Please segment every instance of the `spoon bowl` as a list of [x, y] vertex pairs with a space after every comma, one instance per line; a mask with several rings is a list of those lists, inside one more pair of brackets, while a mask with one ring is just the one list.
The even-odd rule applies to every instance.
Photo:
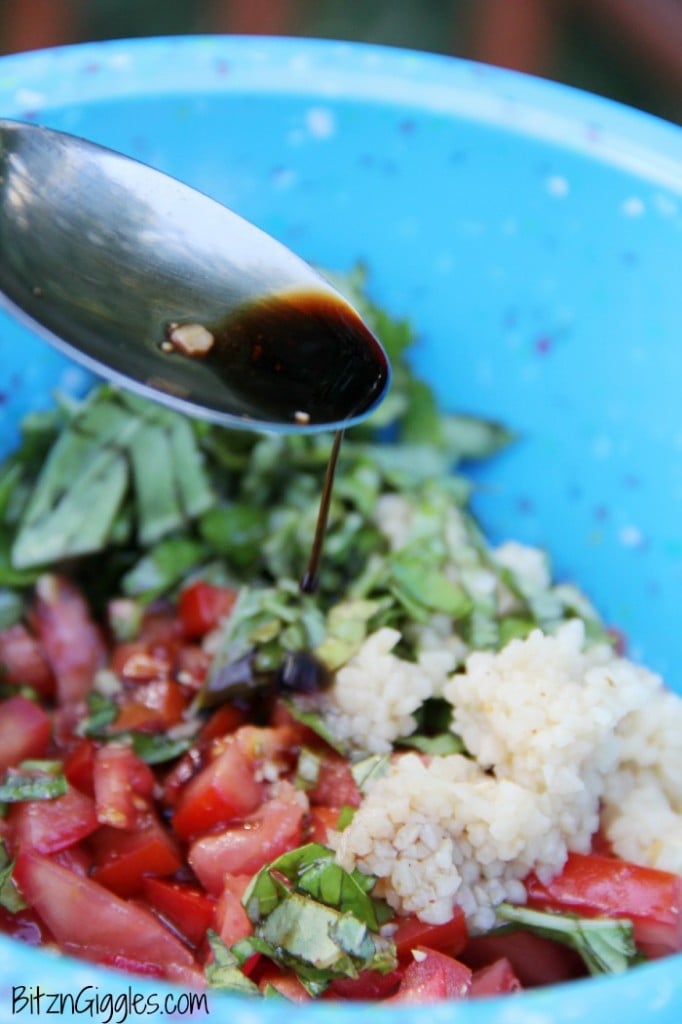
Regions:
[[366, 417], [385, 395], [390, 375], [386, 352], [352, 307], [316, 270], [268, 234], [209, 197], [144, 164], [86, 140], [33, 124], [0, 119], [0, 303], [63, 351], [107, 379], [190, 414], [232, 427], [299, 432], [343, 428]]

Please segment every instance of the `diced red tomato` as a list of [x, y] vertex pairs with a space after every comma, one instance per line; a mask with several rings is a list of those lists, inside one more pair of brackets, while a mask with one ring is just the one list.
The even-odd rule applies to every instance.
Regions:
[[170, 812], [177, 807], [179, 801], [190, 781], [197, 776], [204, 767], [213, 760], [210, 746], [199, 742], [189, 749], [168, 771], [163, 780], [162, 802], [165, 809]]
[[250, 875], [241, 875], [225, 874], [223, 891], [219, 899], [215, 915], [216, 929], [227, 947], [252, 934], [253, 926], [241, 901], [245, 891], [250, 881]]
[[629, 919], [633, 922], [635, 939], [638, 944], [674, 952], [682, 950], [682, 877], [672, 873], [629, 863], [601, 855], [570, 853], [563, 871], [545, 886], [533, 874], [526, 881], [529, 905], [538, 908], [575, 912], [585, 916], [620, 917]]
[[472, 982], [472, 971], [466, 965], [444, 953], [424, 947], [417, 947], [413, 952], [414, 960], [406, 966], [398, 991], [387, 1002], [426, 1004], [447, 999], [461, 999], [468, 996]]
[[48, 714], [36, 703], [22, 696], [18, 695], [0, 702], [0, 771], [17, 766], [25, 759], [40, 758], [45, 756], [51, 738], [51, 723]]
[[96, 810], [98, 822], [120, 829], [134, 829], [141, 811], [146, 811], [146, 798], [151, 795], [154, 785], [154, 776], [148, 765], [137, 756], [130, 746], [118, 743], [110, 743], [99, 748], [95, 751], [93, 776]]
[[413, 949], [423, 946], [456, 956], [465, 948], [468, 940], [468, 930], [465, 916], [461, 908], [456, 906], [452, 918], [443, 924], [428, 924], [413, 916], [402, 918], [392, 938], [395, 944], [398, 957], [402, 961], [410, 958]]
[[289, 1002], [296, 1003], [308, 1003], [312, 998], [298, 978], [292, 973], [285, 973], [273, 964], [269, 966], [259, 974], [259, 987], [263, 993], [270, 989], [274, 989]]
[[85, 698], [90, 689], [95, 672], [104, 664], [106, 651], [102, 636], [91, 615], [88, 605], [80, 592], [74, 584], [60, 576], [48, 574], [38, 580], [36, 588], [36, 598], [33, 609], [33, 618], [37, 635], [47, 659], [56, 678], [57, 696], [60, 703], [65, 705], [77, 703]]
[[149, 649], [149, 645], [142, 641], [120, 643], [111, 654], [111, 668], [114, 673], [126, 682], [133, 683], [148, 683], [154, 680], [166, 679], [170, 676], [172, 668], [172, 656], [164, 648], [154, 653]]
[[361, 801], [361, 795], [350, 769], [348, 761], [340, 755], [331, 752], [322, 759], [317, 784], [308, 793], [311, 805], [318, 805], [337, 807], [347, 806], [358, 807]]
[[7, 683], [28, 686], [43, 696], [51, 696], [54, 690], [55, 680], [48, 661], [37, 639], [23, 623], [17, 623], [0, 632], [0, 673]]
[[187, 783], [178, 798], [173, 819], [173, 827], [181, 837], [188, 838], [199, 835], [215, 827], [245, 816], [256, 809], [261, 802], [263, 794], [263, 784], [256, 779], [253, 761], [246, 756], [241, 746], [228, 736], [221, 753]]
[[579, 955], [564, 945], [529, 932], [509, 930], [504, 932], [472, 937], [460, 955], [461, 959], [475, 970], [481, 969], [501, 958], [508, 959], [515, 974], [524, 988], [556, 984], [582, 977], [586, 974], [585, 966]]
[[113, 728], [117, 731], [127, 730], [153, 732], [165, 731], [182, 721], [187, 702], [183, 688], [176, 682], [169, 679], [157, 679], [155, 681], [137, 686], [131, 699], [123, 702]]
[[215, 585], [202, 581], [197, 581], [184, 589], [180, 594], [178, 608], [184, 635], [187, 639], [199, 639], [217, 627], [231, 612], [238, 594], [234, 589]]
[[182, 858], [175, 840], [153, 812], [148, 812], [135, 829], [130, 831], [103, 825], [93, 837], [91, 844], [94, 856], [95, 864], [92, 876], [96, 881], [122, 896], [131, 896], [141, 892], [146, 875], [165, 877], [175, 874], [182, 865]]
[[64, 848], [51, 855], [51, 859], [56, 863], [84, 877], [89, 877], [92, 866], [92, 856], [83, 843], [79, 843]]
[[299, 736], [298, 729], [294, 726], [265, 727], [246, 724], [235, 731], [235, 740], [247, 757], [254, 763], [261, 763], [265, 761], [292, 761], [292, 750], [296, 746]]
[[146, 607], [137, 640], [148, 645], [151, 653], [178, 653], [182, 640], [182, 627], [175, 608], [166, 601]]
[[196, 948], [204, 941], [207, 930], [213, 926], [216, 912], [216, 901], [197, 888], [187, 884], [150, 876], [143, 879], [142, 890], [145, 901], [157, 913], [174, 927], [190, 945]]
[[342, 809], [338, 807], [331, 807], [320, 805], [311, 807], [309, 815], [309, 833], [308, 837], [309, 841], [317, 842], [324, 845], [328, 844], [329, 837], [329, 833], [337, 828], [339, 819]]
[[159, 976], [199, 988], [204, 982], [193, 956], [184, 944], [149, 911], [138, 905], [121, 899], [91, 879], [80, 876], [46, 857], [31, 851], [21, 851], [17, 859], [14, 874], [25, 900], [39, 916], [64, 951], [106, 963], [121, 961], [150, 968]]
[[31, 908], [25, 908], [14, 913], [6, 909], [0, 903], [0, 929], [2, 933], [32, 946], [39, 946], [50, 942], [52, 938], [44, 924]]
[[592, 836], [590, 853], [611, 857], [615, 856], [612, 845], [604, 830], [600, 829]]
[[293, 786], [285, 782], [279, 782], [277, 794], [265, 802], [242, 822], [213, 835], [204, 836], [196, 840], [189, 849], [188, 860], [200, 881], [209, 892], [219, 895], [222, 891], [226, 874], [238, 875], [242, 874], [253, 875], [269, 861], [300, 844], [302, 840], [302, 823], [304, 811]]
[[10, 815], [14, 836], [14, 845], [17, 850], [34, 850], [42, 854], [50, 854], [72, 845], [92, 834], [98, 826], [93, 799], [71, 786], [65, 794], [49, 800], [21, 802], [13, 806]]
[[480, 969], [473, 974], [470, 992], [471, 997], [497, 996], [520, 991], [522, 986], [507, 957], [503, 957]]
[[209, 740], [219, 738], [236, 731], [241, 726], [247, 722], [247, 714], [245, 709], [232, 704], [226, 703], [218, 708], [210, 717], [202, 729], [201, 736], [203, 740]]
[[93, 779], [95, 756], [95, 743], [91, 738], [83, 737], [69, 751], [64, 760], [63, 768], [65, 776], [71, 785], [90, 796], [94, 796], [94, 784]]
[[350, 977], [334, 979], [326, 991], [326, 997], [357, 1001], [372, 1001], [383, 1000], [394, 994], [399, 987], [403, 976], [403, 971], [398, 969], [385, 973], [373, 970], [362, 971], [355, 979]]
[[195, 692], [204, 684], [211, 662], [211, 658], [208, 652], [198, 643], [184, 643], [178, 653], [175, 663], [175, 677], [184, 686]]

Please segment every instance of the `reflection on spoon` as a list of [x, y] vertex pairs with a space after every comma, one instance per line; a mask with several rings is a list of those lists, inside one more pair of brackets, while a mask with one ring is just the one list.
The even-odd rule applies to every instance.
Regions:
[[354, 309], [320, 274], [276, 240], [220, 204], [161, 172], [83, 139], [35, 125], [0, 119], [0, 303], [51, 342], [98, 374], [185, 412], [233, 427], [298, 432], [346, 427], [367, 416], [385, 395], [391, 374], [385, 351]]

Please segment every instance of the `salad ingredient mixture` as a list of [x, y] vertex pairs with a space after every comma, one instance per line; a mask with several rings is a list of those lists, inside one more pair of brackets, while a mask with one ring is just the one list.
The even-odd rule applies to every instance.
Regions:
[[0, 469], [0, 928], [15, 937], [124, 969], [246, 995], [418, 1002], [499, 994], [591, 973], [617, 972], [682, 948], [682, 703], [655, 674], [629, 660], [583, 593], [569, 583], [554, 581], [546, 554], [513, 541], [491, 545], [472, 514], [463, 462], [492, 455], [513, 440], [498, 424], [439, 412], [431, 391], [408, 368], [412, 330], [369, 302], [360, 270], [340, 283], [385, 345], [393, 366], [393, 390], [370, 419], [348, 431], [342, 448], [316, 593], [304, 593], [298, 582], [310, 549], [331, 440], [318, 435], [289, 437], [225, 431], [101, 385], [81, 400], [59, 396], [53, 411], [27, 417], [19, 446]]

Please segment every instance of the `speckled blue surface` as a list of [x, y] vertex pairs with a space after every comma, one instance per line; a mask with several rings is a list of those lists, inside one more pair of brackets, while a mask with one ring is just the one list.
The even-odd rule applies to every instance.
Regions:
[[[494, 538], [515, 537], [550, 548], [557, 574], [579, 580], [610, 621], [628, 633], [631, 653], [664, 673], [671, 685], [682, 691], [682, 289], [682, 131], [604, 100], [514, 74], [437, 56], [339, 43], [211, 37], [107, 42], [0, 59], [0, 113], [80, 134], [151, 163], [222, 200], [313, 261], [342, 270], [363, 259], [369, 268], [373, 296], [397, 314], [411, 317], [420, 335], [416, 361], [448, 406], [501, 418], [521, 435], [515, 448], [480, 474], [477, 507]], [[584, 982], [500, 1001], [444, 1005], [428, 1009], [430, 1024], [563, 1024], [617, 1019], [620, 1024], [679, 1024], [682, 1019], [682, 963], [676, 958], [639, 969], [623, 978]], [[123, 1004], [108, 1018], [106, 999], [127, 998], [129, 979], [5, 941], [0, 943], [0, 1022], [49, 1019], [12, 1000], [12, 986], [39, 986], [46, 992], [82, 994], [80, 1009], [62, 1020], [229, 1020], [231, 1024], [261, 1024], [281, 1019], [282, 1007], [209, 996], [208, 1013], [146, 1015]], [[82, 372], [0, 313], [0, 452], [11, 448], [22, 411], [48, 404], [53, 387], [81, 390], [88, 384]], [[286, 1007], [287, 1024], [357, 1021], [368, 1013], [349, 1006]], [[425, 1011], [374, 1009], [377, 1020], [422, 1022]], [[135, 992], [163, 1000], [163, 985], [134, 982]], [[105, 1005], [88, 1009], [88, 995]]]

